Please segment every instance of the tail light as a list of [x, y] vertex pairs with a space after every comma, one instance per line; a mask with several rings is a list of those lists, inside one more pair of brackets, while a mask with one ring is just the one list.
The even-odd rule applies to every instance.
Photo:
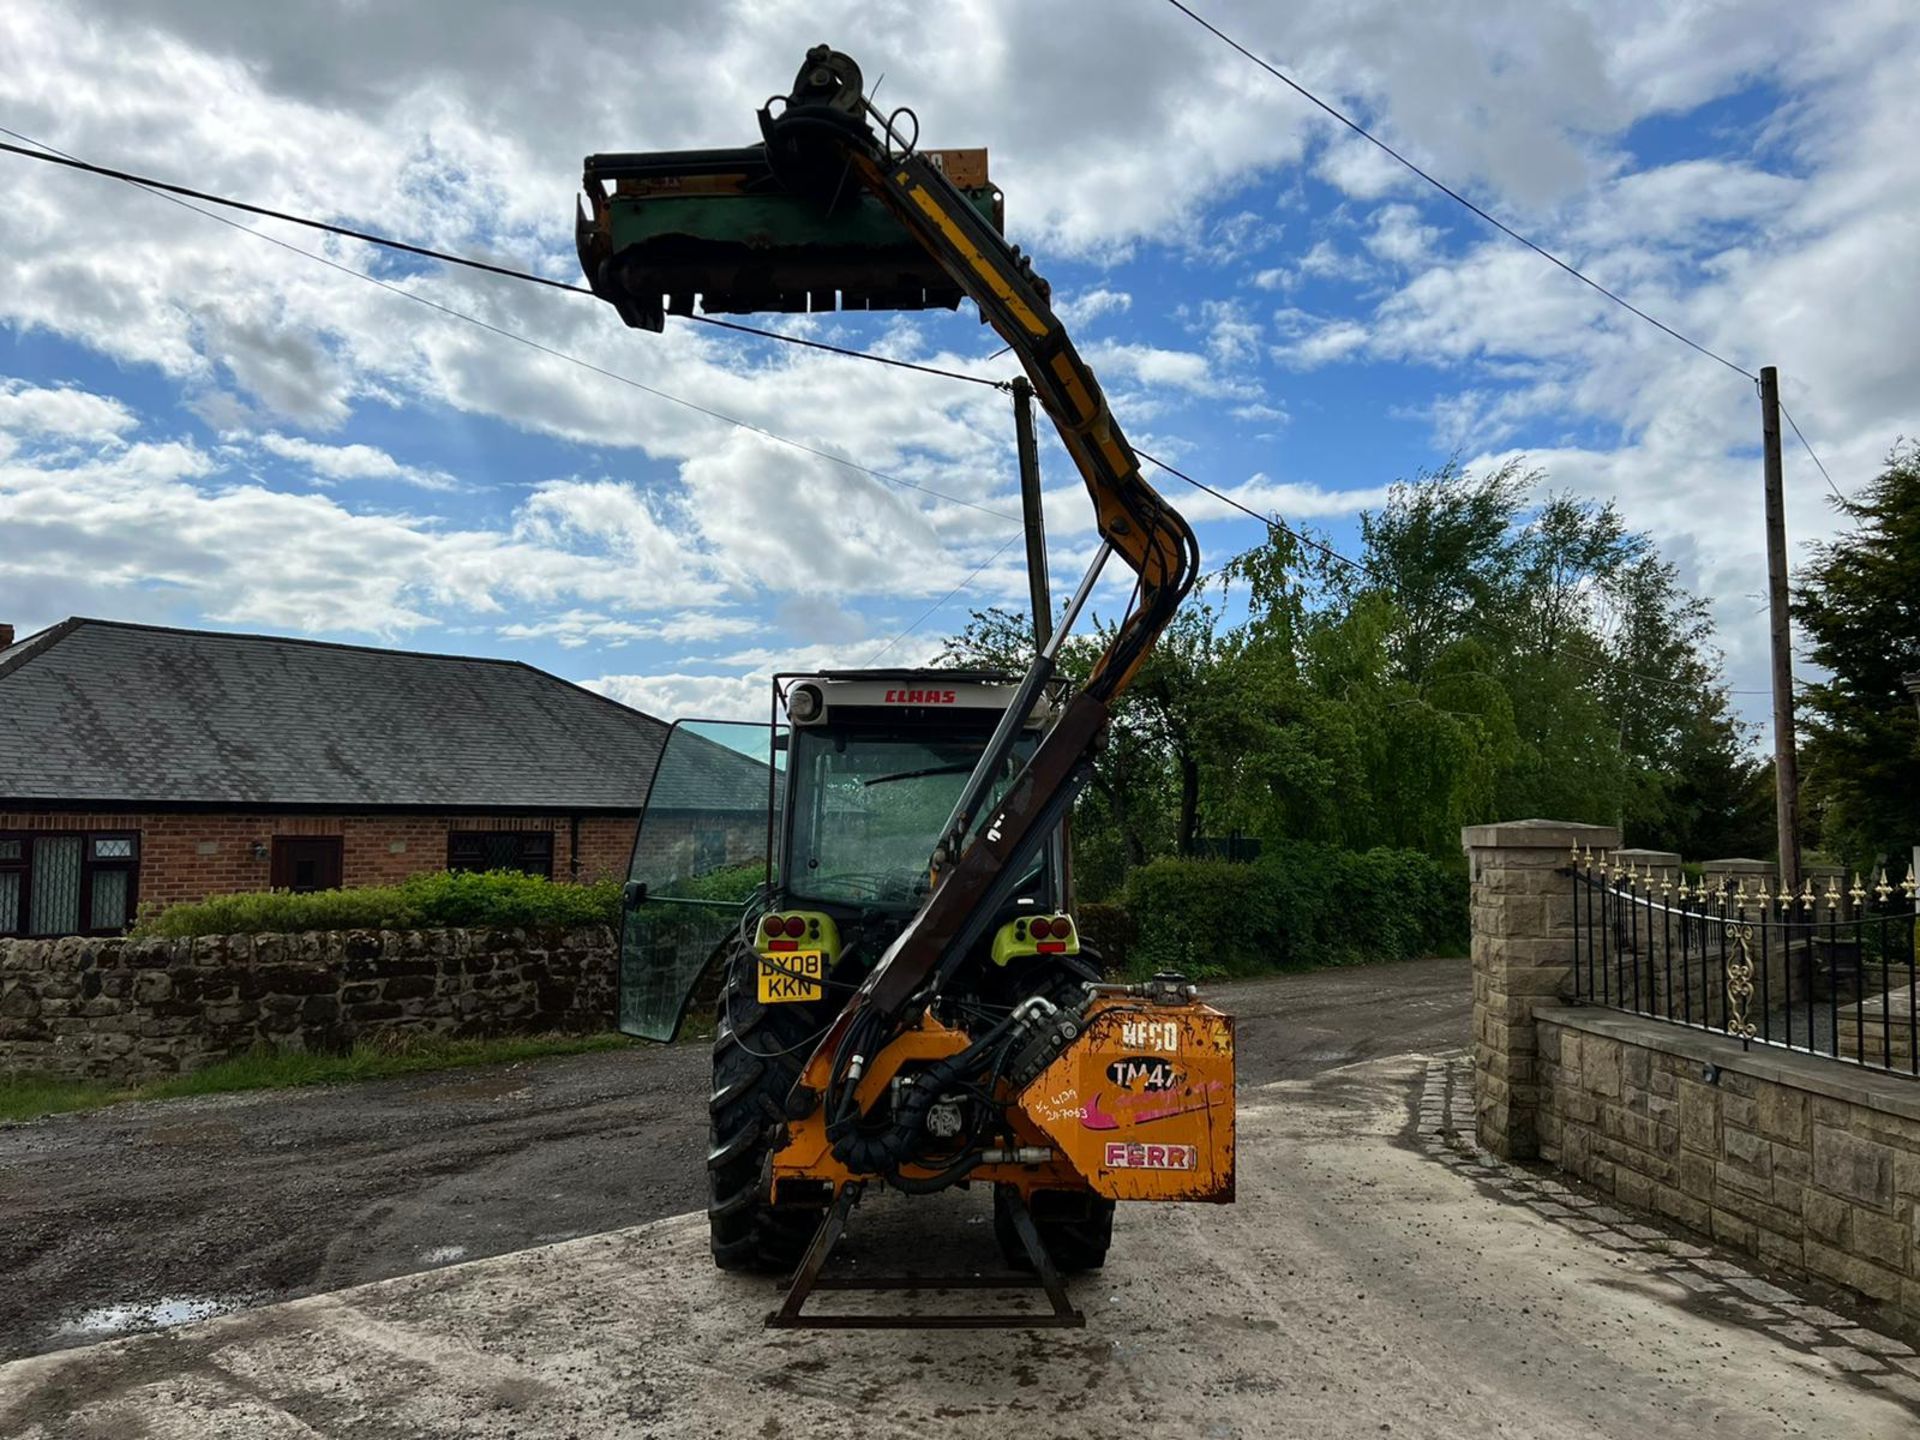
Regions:
[[784, 924], [784, 932], [788, 937], [798, 939], [806, 933], [807, 925], [806, 920], [797, 914], [786, 918]]
[[783, 922], [781, 917], [777, 915], [767, 915], [763, 922], [763, 930], [766, 936], [770, 938], [778, 937], [783, 931]]
[[1054, 933], [1051, 921], [1045, 917], [1038, 917], [1030, 921], [1028, 928], [1030, 937], [1035, 940], [1040, 940], [1048, 938]]

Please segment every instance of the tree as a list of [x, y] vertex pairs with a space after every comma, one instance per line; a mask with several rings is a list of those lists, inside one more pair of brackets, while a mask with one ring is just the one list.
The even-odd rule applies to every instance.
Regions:
[[[1331, 560], [1275, 527], [1264, 542], [1229, 560], [1181, 610], [1114, 709], [1108, 742], [1075, 817], [1076, 854], [1087, 893], [1103, 893], [1149, 857], [1194, 851], [1203, 836], [1238, 832], [1270, 840], [1309, 839], [1355, 849], [1386, 845], [1453, 857], [1462, 825], [1525, 814], [1623, 824], [1635, 840], [1680, 847], [1694, 857], [1752, 847], [1754, 759], [1747, 730], [1732, 716], [1707, 611], [1645, 535], [1631, 530], [1614, 507], [1556, 494], [1534, 503], [1545, 477], [1515, 462], [1475, 476], [1449, 465], [1394, 486], [1383, 509], [1361, 517], [1365, 547], [1358, 565]], [[1026, 619], [1010, 611], [977, 611], [945, 659], [1021, 669], [1032, 649]], [[1062, 674], [1083, 679], [1111, 635], [1072, 639], [1062, 653]]]
[[1795, 607], [1802, 632], [1810, 639], [1808, 658], [1829, 673], [1806, 687], [1800, 702], [1809, 722], [1803, 792], [1809, 809], [1817, 813], [1821, 848], [1863, 868], [1900, 854], [1920, 839], [1920, 721], [1901, 677], [1920, 670], [1920, 447], [1904, 441], [1889, 454], [1885, 470], [1854, 499], [1836, 502], [1853, 527], [1832, 542], [1811, 545], [1812, 559], [1796, 574]]

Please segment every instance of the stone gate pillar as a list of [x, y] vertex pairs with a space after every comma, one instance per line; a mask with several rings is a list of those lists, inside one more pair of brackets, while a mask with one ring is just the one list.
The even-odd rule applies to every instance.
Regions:
[[1475, 1099], [1479, 1143], [1503, 1158], [1531, 1158], [1539, 1152], [1536, 1122], [1539, 1077], [1533, 1011], [1538, 1006], [1559, 1003], [1572, 970], [1573, 940], [1572, 880], [1558, 872], [1569, 864], [1575, 844], [1597, 851], [1617, 849], [1622, 833], [1613, 827], [1535, 819], [1467, 827], [1461, 837], [1470, 863]]

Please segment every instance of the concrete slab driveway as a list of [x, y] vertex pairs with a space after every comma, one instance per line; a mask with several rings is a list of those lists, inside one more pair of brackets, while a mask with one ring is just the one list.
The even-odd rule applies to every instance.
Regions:
[[[1375, 998], [1371, 1039], [1297, 1077], [1250, 1071], [1242, 1100], [1241, 1201], [1233, 1206], [1125, 1210], [1107, 1271], [1073, 1285], [1090, 1322], [1084, 1332], [770, 1332], [760, 1326], [774, 1289], [710, 1269], [701, 1216], [683, 1216], [0, 1366], [0, 1435], [11, 1437], [498, 1436], [1271, 1436], [1911, 1436], [1920, 1430], [1920, 1358], [1799, 1297], [1545, 1180], [1492, 1167], [1444, 1139], [1462, 1099], [1427, 1052], [1393, 1053], [1394, 1012]], [[865, 1268], [974, 1268], [992, 1259], [984, 1196], [948, 1195], [930, 1204], [881, 1199], [862, 1207], [847, 1262]], [[1251, 995], [1249, 1033], [1337, 1036], [1337, 1026], [1270, 1015], [1265, 991]], [[1808, 1344], [1789, 1344], [1735, 1307], [1743, 1296], [1776, 1316], [1796, 1306]], [[1028, 1303], [1023, 1295], [907, 1296], [911, 1305]], [[818, 1302], [842, 1310], [860, 1302], [840, 1294]]]

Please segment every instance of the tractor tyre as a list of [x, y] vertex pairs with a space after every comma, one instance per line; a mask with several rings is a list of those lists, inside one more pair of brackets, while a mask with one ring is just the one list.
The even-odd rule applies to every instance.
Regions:
[[736, 944], [729, 953], [713, 1039], [708, 1170], [710, 1243], [715, 1264], [722, 1270], [772, 1274], [789, 1274], [797, 1267], [823, 1217], [818, 1206], [771, 1203], [770, 1161], [784, 1134], [786, 1097], [810, 1056], [823, 1022], [814, 1003], [761, 1004], [757, 997], [755, 951]]
[[[1041, 1243], [1060, 1272], [1070, 1274], [1102, 1268], [1111, 1240], [1116, 1202], [1089, 1192], [1037, 1191], [1027, 1199]], [[1030, 1271], [1034, 1268], [1013, 1222], [1008, 1196], [1015, 1193], [1012, 1186], [996, 1185], [994, 1193], [994, 1231], [1004, 1259], [1015, 1270]]]

